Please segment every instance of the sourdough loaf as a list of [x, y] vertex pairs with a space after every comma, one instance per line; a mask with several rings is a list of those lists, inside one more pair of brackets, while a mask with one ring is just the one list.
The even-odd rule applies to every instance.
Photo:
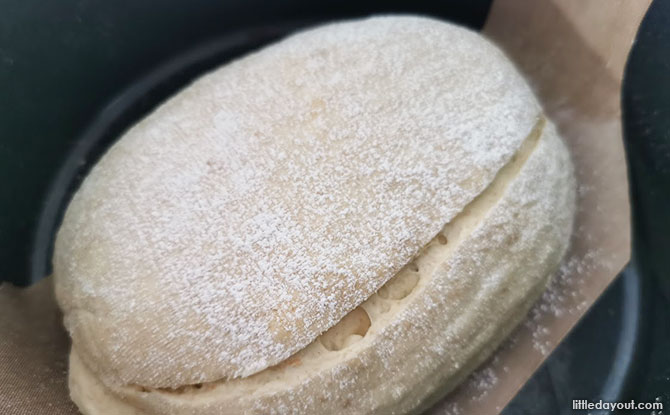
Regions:
[[568, 246], [574, 211], [575, 185], [569, 156], [552, 123], [546, 119], [531, 90], [502, 52], [475, 32], [430, 18], [390, 16], [332, 24], [300, 33], [202, 76], [125, 133], [95, 166], [71, 201], [57, 236], [54, 264], [57, 297], [73, 341], [69, 382], [73, 398], [85, 414], [358, 413], [405, 413], [416, 410], [458, 383], [500, 343], [542, 291]]

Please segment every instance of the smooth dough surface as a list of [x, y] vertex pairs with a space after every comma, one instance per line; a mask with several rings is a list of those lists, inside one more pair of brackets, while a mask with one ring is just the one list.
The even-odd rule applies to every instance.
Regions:
[[440, 392], [451, 388], [481, 361], [519, 321], [545, 285], [567, 247], [574, 213], [574, 180], [568, 153], [520, 75], [499, 50], [476, 33], [442, 22], [419, 17], [395, 16], [333, 24], [300, 33], [198, 79], [126, 133], [97, 164], [72, 200], [58, 234], [54, 259], [57, 296], [73, 339], [70, 378], [72, 396], [85, 413], [153, 414], [170, 413], [405, 413], [416, 409]]

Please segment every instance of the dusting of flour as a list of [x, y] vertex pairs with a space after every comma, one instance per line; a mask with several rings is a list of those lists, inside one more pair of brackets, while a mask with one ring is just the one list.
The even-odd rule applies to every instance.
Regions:
[[85, 362], [109, 382], [164, 387], [249, 376], [285, 359], [308, 344], [383, 285], [493, 180], [496, 173], [511, 159], [535, 123], [540, 110], [529, 88], [500, 51], [468, 30], [428, 19], [407, 17], [334, 24], [304, 32], [223, 67], [199, 79], [126, 133], [95, 166], [70, 204], [57, 238], [54, 262], [57, 294], [68, 328]]
[[[588, 276], [597, 270], [605, 269], [614, 274], [613, 259], [599, 248], [592, 248], [578, 254], [573, 250], [569, 250], [556, 273], [550, 281], [546, 290], [536, 304], [532, 307], [523, 323], [488, 361], [469, 376], [460, 387], [429, 412], [434, 415], [460, 415], [466, 412], [463, 402], [452, 398], [457, 395], [464, 395], [469, 403], [482, 402], [499, 383], [499, 373], [509, 373], [510, 368], [501, 364], [500, 353], [518, 344], [521, 332], [530, 333], [533, 349], [546, 357], [556, 345], [554, 336], [546, 324], [548, 320], [561, 318], [567, 315], [581, 315], [591, 302], [586, 300], [582, 289]], [[587, 229], [578, 226], [573, 232], [572, 241], [584, 240], [589, 242], [592, 238]], [[577, 187], [578, 201], [578, 216], [583, 206], [581, 199], [593, 189], [585, 184]], [[504, 408], [498, 407], [497, 412]]]

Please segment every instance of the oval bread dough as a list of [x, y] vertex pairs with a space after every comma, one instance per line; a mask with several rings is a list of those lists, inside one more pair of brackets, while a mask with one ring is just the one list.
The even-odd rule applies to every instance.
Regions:
[[568, 152], [519, 73], [500, 51], [475, 32], [424, 17], [390, 16], [328, 25], [297, 34], [198, 79], [128, 131], [95, 166], [70, 203], [57, 237], [54, 264], [57, 297], [73, 340], [70, 377], [72, 396], [85, 413], [198, 414], [243, 413], [405, 413], [421, 407], [452, 387], [487, 356], [522, 317], [540, 293], [567, 248], [574, 214], [575, 184]]

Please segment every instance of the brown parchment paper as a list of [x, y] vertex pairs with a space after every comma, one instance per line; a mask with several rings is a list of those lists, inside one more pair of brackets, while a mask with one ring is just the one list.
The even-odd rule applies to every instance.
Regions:
[[[579, 210], [571, 250], [548, 291], [530, 313], [527, 319], [491, 358], [460, 387], [428, 412], [432, 415], [455, 414], [495, 415], [502, 409], [630, 259], [630, 230], [627, 180], [620, 122], [620, 87], [625, 61], [641, 19], [652, 0], [495, 0], [484, 33], [504, 49], [530, 81], [550, 117], [556, 124], [571, 149], [579, 182]], [[19, 289], [6, 284], [0, 285], [0, 415], [70, 415], [79, 413], [68, 397], [66, 374], [69, 340], [62, 327], [61, 316], [53, 297], [51, 279], [47, 279], [27, 289]]]

